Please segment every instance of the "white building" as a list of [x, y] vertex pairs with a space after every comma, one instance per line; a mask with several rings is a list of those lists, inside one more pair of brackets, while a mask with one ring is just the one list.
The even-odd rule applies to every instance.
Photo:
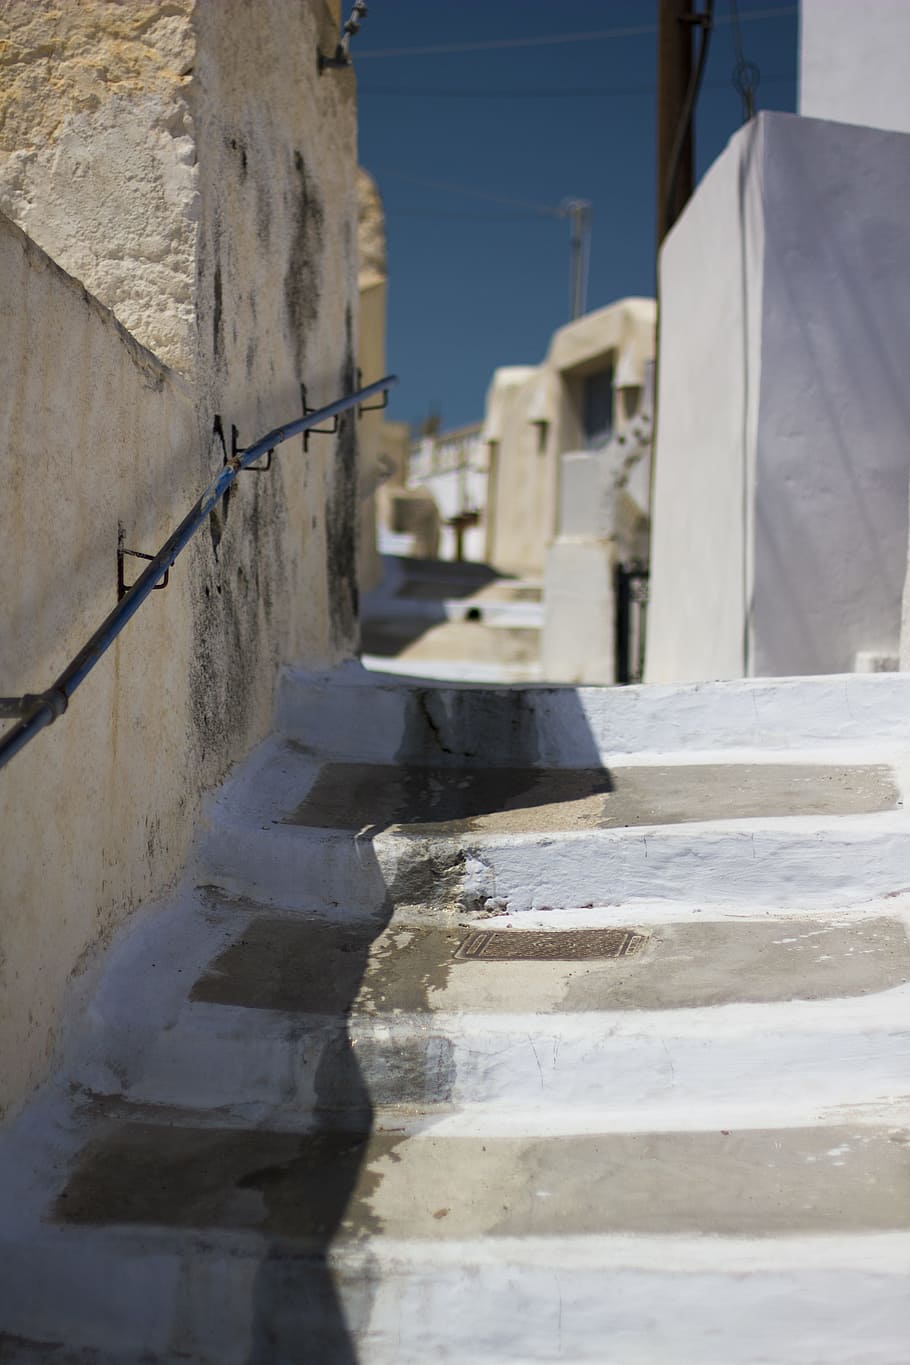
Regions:
[[436, 435], [425, 436], [410, 451], [407, 480], [408, 487], [423, 490], [433, 498], [439, 513], [440, 527], [438, 557], [445, 560], [482, 562], [486, 559], [487, 541], [487, 519], [488, 465], [487, 448], [482, 439], [481, 425], [477, 423]]
[[906, 271], [906, 227], [910, 211], [910, 137], [906, 83], [896, 77], [900, 34], [909, 28], [910, 6], [886, 3], [853, 8], [836, 0], [807, 0], [803, 8], [800, 116], [765, 112], [736, 134], [707, 175], [664, 244], [660, 266], [662, 318], [647, 678], [659, 682], [736, 676], [837, 672], [887, 664], [897, 654], [907, 551], [907, 497], [910, 466], [910, 396], [902, 359], [910, 348], [910, 293]]

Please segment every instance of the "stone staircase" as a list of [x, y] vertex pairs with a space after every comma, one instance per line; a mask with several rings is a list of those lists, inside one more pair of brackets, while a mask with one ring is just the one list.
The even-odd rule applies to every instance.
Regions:
[[910, 1331], [910, 828], [900, 799], [910, 736], [910, 680], [891, 675], [631, 689], [437, 687], [349, 668], [323, 677], [288, 671], [278, 698], [275, 733], [213, 798], [186, 883], [168, 904], [138, 914], [74, 1001], [72, 1040], [58, 1074], [0, 1141], [0, 1361], [102, 1365], [177, 1362], [411, 1365], [434, 1358], [469, 1365], [564, 1361], [619, 1365], [849, 1365], [905, 1362]]

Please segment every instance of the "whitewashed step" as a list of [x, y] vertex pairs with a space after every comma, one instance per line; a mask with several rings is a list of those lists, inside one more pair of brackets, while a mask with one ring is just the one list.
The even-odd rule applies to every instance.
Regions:
[[361, 1245], [307, 1257], [280, 1243], [249, 1236], [98, 1232], [55, 1229], [27, 1248], [0, 1248], [6, 1270], [0, 1289], [0, 1313], [8, 1326], [4, 1359], [14, 1365], [64, 1361], [68, 1365], [171, 1365], [180, 1358], [201, 1365], [273, 1365], [277, 1361], [313, 1360], [326, 1365], [419, 1365], [434, 1357], [455, 1365], [520, 1365], [576, 1361], [588, 1365], [866, 1365], [903, 1365], [910, 1331], [910, 1238], [905, 1234], [767, 1238], [758, 1242], [729, 1238], [499, 1238], [470, 1243], [368, 1239]]
[[283, 670], [276, 707], [276, 731], [311, 747], [323, 756], [360, 762], [458, 763], [510, 766], [586, 767], [608, 764], [619, 756], [727, 750], [764, 751], [870, 747], [900, 752], [910, 749], [910, 674], [857, 674], [781, 679], [754, 679], [669, 686], [579, 687], [538, 685], [492, 688], [474, 684], [443, 684], [379, 674], [350, 663], [327, 674], [289, 668]]
[[72, 1069], [73, 1081], [95, 1096], [125, 1096], [145, 1104], [217, 1109], [286, 1126], [331, 1111], [338, 1123], [356, 1122], [373, 1108], [403, 1107], [412, 1117], [426, 1111], [452, 1131], [544, 1131], [727, 1125], [744, 1112], [774, 1123], [813, 1122], [848, 1104], [876, 1105], [905, 1092], [910, 1052], [910, 959], [903, 922], [880, 907], [846, 916], [632, 923], [594, 931], [595, 954], [638, 943], [621, 957], [577, 956], [592, 950], [576, 915], [538, 915], [536, 929], [522, 929], [522, 916], [462, 925], [294, 916], [196, 893], [166, 914], [151, 917], [120, 945], [89, 1010], [87, 1033]]
[[129, 1359], [236, 1362], [299, 1359], [379, 1365], [425, 1360], [427, 1352], [458, 1361], [642, 1361], [680, 1365], [879, 1361], [897, 1365], [910, 1322], [907, 1145], [902, 1133], [856, 1130], [597, 1136], [558, 1142], [372, 1138], [360, 1147], [328, 1139], [320, 1149], [293, 1134], [123, 1123], [109, 1127], [52, 1184], [42, 1220], [27, 1238], [1, 1237], [0, 1317], [8, 1334]]
[[519, 910], [653, 899], [748, 902], [765, 906], [836, 905], [905, 889], [910, 865], [910, 826], [891, 765], [763, 761], [680, 765], [633, 764], [602, 769], [486, 769], [321, 763], [298, 746], [273, 739], [261, 747], [210, 804], [196, 875], [227, 890], [290, 906], [356, 908], [362, 913], [405, 904], [462, 913], [500, 908]]

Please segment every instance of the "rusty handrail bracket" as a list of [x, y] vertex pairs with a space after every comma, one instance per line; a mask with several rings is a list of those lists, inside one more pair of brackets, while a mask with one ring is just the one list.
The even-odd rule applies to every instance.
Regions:
[[[245, 450], [237, 450], [235, 436], [232, 455], [155, 555], [123, 548], [123, 528], [118, 528], [118, 603], [47, 691], [16, 697], [0, 698], [0, 719], [18, 719], [18, 723], [0, 739], [0, 769], [8, 763], [39, 731], [63, 715], [72, 696], [150, 594], [167, 583], [169, 572], [179, 554], [232, 486], [238, 475], [264, 457], [268, 463], [257, 468], [262, 473], [270, 466], [271, 453], [280, 445], [295, 436], [315, 431], [320, 422], [332, 420], [336, 432], [340, 415], [379, 394], [386, 393], [399, 382], [396, 376], [389, 375], [316, 410], [304, 408], [303, 415], [271, 431]], [[134, 584], [127, 586], [123, 578], [123, 559], [128, 555], [149, 562]]]

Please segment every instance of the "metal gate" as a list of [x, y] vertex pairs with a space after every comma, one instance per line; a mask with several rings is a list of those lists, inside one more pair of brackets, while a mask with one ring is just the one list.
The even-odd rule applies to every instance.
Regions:
[[636, 560], [626, 564], [617, 564], [615, 571], [615, 621], [616, 629], [615, 652], [615, 677], [618, 684], [638, 683], [643, 680], [649, 574], [648, 568]]

